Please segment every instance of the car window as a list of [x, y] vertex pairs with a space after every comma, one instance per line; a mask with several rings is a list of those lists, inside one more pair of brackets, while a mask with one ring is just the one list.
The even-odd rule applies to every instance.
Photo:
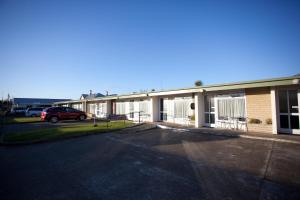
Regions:
[[66, 110], [68, 112], [76, 112], [76, 110], [72, 108], [67, 107]]
[[66, 109], [63, 107], [57, 107], [56, 110], [57, 108], [57, 112], [66, 112]]
[[50, 109], [49, 110], [49, 111], [56, 112], [64, 112], [64, 109], [60, 107], [55, 107]]

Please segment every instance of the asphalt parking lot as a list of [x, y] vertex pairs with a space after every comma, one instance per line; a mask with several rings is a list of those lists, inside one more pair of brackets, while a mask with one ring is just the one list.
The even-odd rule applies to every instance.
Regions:
[[1, 199], [173, 199], [300, 199], [300, 145], [279, 142], [219, 136], [172, 130], [154, 129], [137, 133], [109, 133], [53, 142], [32, 145], [8, 147], [0, 146], [0, 193]]

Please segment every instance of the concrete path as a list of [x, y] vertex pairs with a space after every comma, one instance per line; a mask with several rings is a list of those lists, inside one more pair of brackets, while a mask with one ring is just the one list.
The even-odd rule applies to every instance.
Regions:
[[205, 128], [207, 127], [199, 128], [194, 128], [187, 126], [178, 125], [169, 123], [164, 123], [161, 122], [157, 123], [152, 123], [157, 125], [159, 127], [157, 128], [167, 129], [171, 129], [176, 130], [180, 132], [189, 132], [207, 134], [219, 136], [238, 137], [252, 139], [271, 141], [282, 142], [298, 144], [300, 144], [300, 135], [284, 134], [273, 134], [269, 133], [251, 132], [247, 132], [231, 130], [212, 128]]

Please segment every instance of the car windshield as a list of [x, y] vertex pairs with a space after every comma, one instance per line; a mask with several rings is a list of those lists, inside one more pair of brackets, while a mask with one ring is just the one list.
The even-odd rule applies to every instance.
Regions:
[[46, 112], [51, 108], [45, 108], [41, 111]]

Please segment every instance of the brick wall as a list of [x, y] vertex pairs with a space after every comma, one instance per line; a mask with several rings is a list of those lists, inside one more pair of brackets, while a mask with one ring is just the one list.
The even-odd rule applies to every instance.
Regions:
[[252, 89], [247, 89], [245, 90], [246, 96], [246, 100], [247, 116], [248, 120], [252, 118], [253, 119], [258, 119], [262, 122], [259, 124], [252, 124], [248, 122], [248, 130], [250, 131], [259, 132], [272, 133], [272, 125], [270, 125], [266, 124], [266, 119], [272, 119], [271, 101], [270, 88], [250, 88]]

